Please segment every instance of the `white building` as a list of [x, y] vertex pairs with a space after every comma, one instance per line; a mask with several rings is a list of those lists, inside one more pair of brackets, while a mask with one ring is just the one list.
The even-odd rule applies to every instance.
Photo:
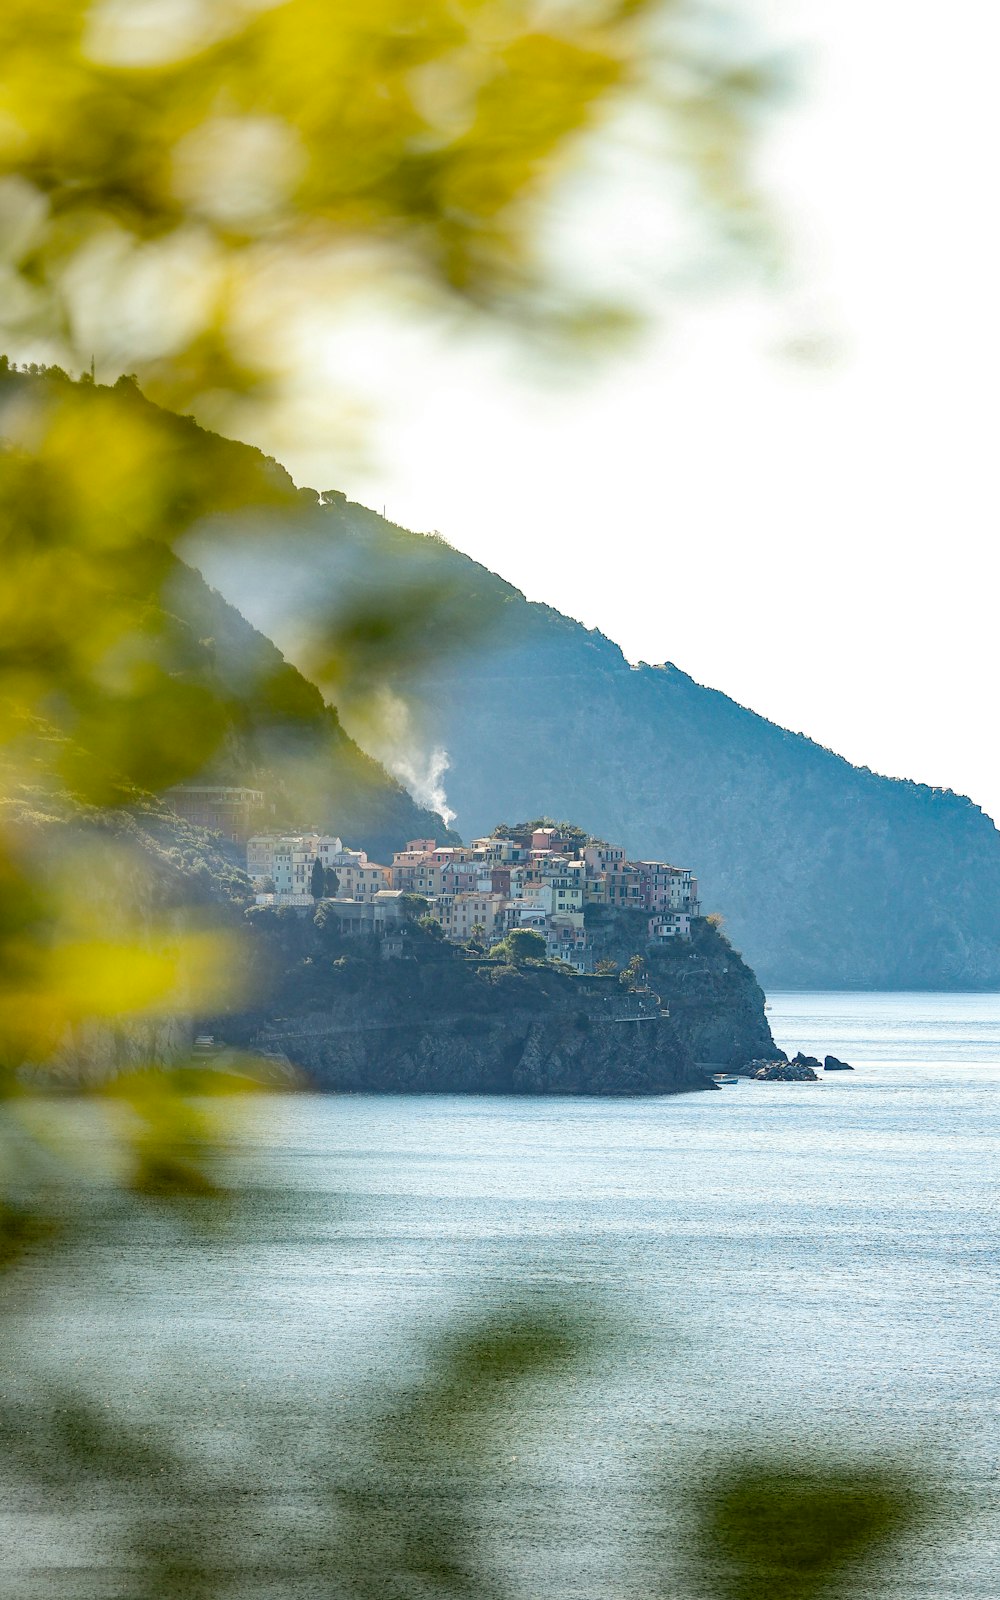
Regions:
[[[285, 885], [284, 880], [292, 881], [292, 857], [296, 855], [299, 865], [308, 857], [310, 867], [315, 858], [328, 867], [345, 854], [340, 837], [315, 833], [254, 835], [247, 842], [247, 872], [252, 879], [273, 878], [277, 892], [292, 892], [291, 888]], [[365, 859], [364, 852], [347, 852]], [[278, 885], [278, 874], [283, 878], [283, 885]]]
[[648, 935], [651, 943], [657, 943], [676, 938], [690, 939], [691, 917], [687, 912], [673, 911], [660, 913], [650, 918], [648, 922]]
[[338, 877], [337, 899], [348, 899], [362, 903], [371, 903], [379, 892], [390, 889], [389, 875], [390, 869], [366, 860], [364, 864], [355, 864], [332, 867]]

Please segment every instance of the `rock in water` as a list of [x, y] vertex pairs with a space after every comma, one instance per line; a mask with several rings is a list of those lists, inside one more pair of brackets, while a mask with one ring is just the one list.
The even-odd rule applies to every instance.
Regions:
[[809, 1068], [814, 1074], [821, 1070], [821, 1064], [818, 1058], [804, 1054], [800, 1050], [791, 1060], [792, 1065], [800, 1066]]
[[794, 1059], [790, 1061], [764, 1063], [752, 1073], [752, 1079], [758, 1081], [780, 1081], [784, 1082], [807, 1081], [817, 1081], [817, 1074], [807, 1062]]
[[829, 1054], [824, 1057], [824, 1071], [854, 1071], [853, 1067], [849, 1064]]

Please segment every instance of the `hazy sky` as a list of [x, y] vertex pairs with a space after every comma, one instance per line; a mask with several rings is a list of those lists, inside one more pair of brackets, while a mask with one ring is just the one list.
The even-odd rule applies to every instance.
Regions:
[[[767, 7], [774, 40], [806, 46], [803, 89], [775, 121], [762, 169], [789, 225], [790, 281], [777, 296], [753, 290], [674, 306], [639, 349], [585, 383], [538, 380], [487, 348], [454, 350], [444, 336], [360, 329], [326, 351], [329, 369], [374, 406], [374, 465], [345, 462], [338, 452], [280, 453], [301, 482], [341, 487], [410, 528], [433, 529], [525, 590], [610, 635], [632, 660], [673, 661], [701, 681], [877, 770], [965, 791], [1000, 819], [1000, 774], [994, 705], [997, 504], [995, 375], [1000, 337], [995, 163], [1000, 121], [994, 83], [998, 22], [989, 0], [957, 0], [949, 7], [871, 0]], [[639, 184], [604, 221], [635, 264], [657, 246]]]

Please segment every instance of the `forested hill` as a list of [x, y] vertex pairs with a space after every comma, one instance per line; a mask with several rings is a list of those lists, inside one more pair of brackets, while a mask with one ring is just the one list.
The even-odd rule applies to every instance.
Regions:
[[[87, 604], [80, 604], [79, 632], [88, 650], [99, 650], [104, 612], [112, 611], [118, 631], [109, 635], [121, 654], [123, 638], [137, 681], [150, 687], [131, 701], [70, 693], [52, 704], [50, 734], [60, 741], [58, 766], [73, 792], [99, 804], [134, 791], [142, 807], [147, 793], [163, 793], [175, 779], [259, 787], [268, 797], [261, 824], [331, 830], [383, 860], [412, 837], [450, 837], [439, 816], [418, 805], [404, 786], [356, 744], [318, 688], [199, 574], [172, 552], [178, 529], [223, 524], [238, 560], [241, 530], [248, 521], [277, 544], [318, 506], [315, 491], [299, 491], [283, 468], [256, 450], [222, 438], [149, 403], [127, 378], [112, 388], [72, 381], [57, 369], [17, 373], [4, 362], [0, 366], [0, 445], [9, 428], [15, 439], [29, 405], [47, 406], [53, 429], [72, 426], [84, 447], [91, 415], [125, 452], [140, 432], [144, 448], [139, 495], [153, 535], [132, 561], [105, 558], [104, 550], [115, 550], [115, 531], [104, 523], [133, 509], [129, 497], [103, 499], [100, 463], [80, 462], [79, 504], [66, 504], [63, 531], [68, 550], [78, 541], [89, 547], [83, 570], [94, 577]], [[32, 498], [16, 488], [17, 451], [10, 452], [0, 477], [0, 497], [31, 531]], [[34, 811], [46, 786], [35, 731], [29, 728], [28, 784], [16, 807]]]
[[179, 562], [168, 605], [202, 652], [201, 674], [215, 687], [228, 719], [224, 739], [201, 773], [205, 781], [254, 784], [262, 788], [274, 810], [265, 818], [268, 826], [299, 827], [309, 825], [339, 834], [351, 846], [364, 846], [373, 859], [385, 861], [413, 837], [436, 837], [442, 844], [453, 837], [438, 815], [417, 804], [404, 786], [350, 737], [332, 706], [276, 648], [194, 570]]
[[[542, 814], [576, 818], [590, 830], [624, 844], [631, 856], [661, 857], [697, 870], [706, 909], [723, 913], [728, 931], [761, 979], [770, 987], [1000, 988], [1000, 832], [976, 804], [960, 795], [860, 769], [809, 739], [779, 727], [670, 665], [630, 667], [616, 645], [549, 607], [528, 602], [517, 589], [435, 537], [410, 534], [334, 494], [318, 515], [303, 520], [279, 567], [264, 558], [212, 566], [228, 593], [291, 652], [308, 615], [308, 593], [324, 589], [324, 576], [342, 590], [346, 607], [382, 590], [410, 600], [410, 631], [423, 664], [401, 671], [391, 659], [381, 664], [395, 694], [410, 708], [409, 737], [425, 751], [447, 751], [446, 794], [464, 838], [481, 834], [502, 818]], [[398, 736], [368, 745], [390, 762], [399, 754]], [[347, 727], [353, 727], [351, 700], [342, 693], [338, 703]]]
[[[169, 512], [205, 530], [189, 547], [189, 558], [235, 606], [322, 686], [323, 694], [196, 578], [181, 571], [168, 606], [191, 657], [182, 669], [224, 688], [229, 726], [213, 771], [285, 775], [290, 806], [381, 853], [403, 838], [445, 831], [347, 737], [344, 727], [397, 772], [417, 773], [431, 792], [436, 750], [447, 751], [446, 796], [466, 839], [514, 816], [568, 817], [625, 845], [630, 855], [666, 858], [697, 870], [705, 908], [723, 913], [731, 937], [767, 986], [1000, 987], [1000, 834], [974, 802], [947, 791], [878, 776], [762, 718], [671, 666], [631, 668], [614, 643], [546, 606], [528, 603], [518, 589], [433, 536], [409, 534], [335, 492], [298, 490], [279, 466], [252, 448], [220, 438], [150, 405], [125, 381], [113, 391], [95, 388], [95, 403], [154, 413], [163, 432], [163, 480], [169, 487]], [[394, 693], [378, 733], [360, 716], [387, 687]], [[333, 598], [341, 609], [332, 629], [326, 614]], [[242, 663], [263, 663], [247, 684]], [[10, 376], [1, 387], [41, 381]]]

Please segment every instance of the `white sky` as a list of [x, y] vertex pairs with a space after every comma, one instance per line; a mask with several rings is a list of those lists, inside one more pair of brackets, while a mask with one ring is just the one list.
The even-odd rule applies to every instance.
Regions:
[[[762, 173], [781, 206], [791, 243], [790, 284], [778, 295], [754, 291], [674, 306], [645, 342], [585, 384], [517, 375], [510, 357], [415, 331], [360, 329], [325, 352], [330, 371], [374, 407], [374, 464], [366, 467], [337, 451], [278, 451], [300, 482], [340, 487], [409, 528], [433, 529], [525, 590], [610, 635], [632, 660], [670, 661], [756, 710], [880, 771], [959, 789], [1000, 819], [1000, 772], [994, 703], [997, 490], [995, 389], [1000, 340], [996, 159], [1000, 119], [994, 77], [1000, 24], [989, 0], [956, 0], [946, 9], [923, 0], [771, 0], [767, 17], [776, 43], [808, 44], [806, 87], [776, 118]], [[643, 235], [641, 192], [627, 198], [611, 226]], [[805, 339], [821, 359], [796, 363], [781, 351]]]

